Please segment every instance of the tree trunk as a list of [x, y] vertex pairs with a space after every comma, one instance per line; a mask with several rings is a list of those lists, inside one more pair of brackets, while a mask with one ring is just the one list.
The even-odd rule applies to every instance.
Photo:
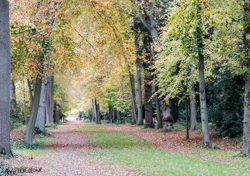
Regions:
[[60, 113], [59, 109], [56, 109], [55, 112], [55, 123], [58, 123], [59, 125], [60, 121]]
[[[32, 107], [34, 99], [34, 97], [32, 93], [32, 90], [30, 81], [27, 79], [28, 86], [29, 90], [30, 98], [31, 103], [30, 104], [30, 109], [32, 112]], [[34, 90], [33, 89], [33, 91], [34, 91]]]
[[[250, 74], [248, 70], [245, 74], [245, 88], [244, 107], [244, 112], [243, 131], [243, 147], [242, 149], [243, 153], [249, 154], [250, 152]], [[250, 67], [250, 51], [249, 53], [250, 47], [250, 41], [248, 36], [250, 35], [250, 16], [249, 18], [250, 12], [250, 5], [249, 1], [244, 1], [244, 36], [243, 40], [244, 44], [244, 51], [246, 63], [246, 67], [247, 67], [249, 71]]]
[[[203, 53], [200, 52], [198, 53], [199, 57], [199, 83], [200, 101], [200, 106], [201, 118], [202, 124], [203, 140], [204, 144], [210, 145], [210, 139], [208, 123], [207, 109], [206, 94], [205, 84], [204, 71], [204, 58]], [[200, 45], [199, 49], [201, 47]]]
[[46, 106], [47, 102], [46, 104], [47, 98], [47, 86], [46, 81], [45, 83], [46, 78], [43, 78], [44, 81], [43, 81], [41, 89], [41, 92], [39, 105], [37, 117], [35, 126], [40, 128], [41, 131], [45, 133], [45, 129], [46, 113]]
[[33, 102], [31, 114], [27, 128], [25, 138], [25, 142], [29, 144], [32, 144], [33, 136], [34, 129], [35, 125], [38, 112], [38, 110], [40, 99], [42, 83], [42, 79], [36, 79], [35, 91], [34, 98], [34, 102]]
[[101, 105], [97, 104], [97, 124], [101, 124], [100, 113], [100, 106]]
[[113, 106], [109, 105], [109, 122], [112, 123], [112, 107]]
[[51, 77], [47, 77], [47, 94], [46, 99], [47, 97], [46, 104], [46, 124], [54, 123], [53, 122], [53, 76], [49, 76]]
[[146, 125], [150, 127], [152, 126], [153, 118], [152, 99], [151, 101], [152, 93], [152, 85], [147, 81], [145, 81], [144, 89], [145, 89], [144, 101], [145, 111], [145, 123], [148, 124]]
[[10, 87], [11, 101], [11, 109], [15, 114], [17, 111], [17, 104], [16, 100], [15, 85], [14, 80], [11, 79], [10, 84], [11, 89]]
[[138, 102], [137, 100], [138, 104], [138, 120], [137, 124], [139, 125], [143, 125], [143, 116], [142, 101], [142, 96], [141, 81], [141, 73], [140, 68], [141, 70], [140, 65], [140, 59], [137, 58], [136, 62], [137, 78], [137, 98]]
[[92, 105], [93, 117], [92, 115], [93, 118], [92, 119], [94, 123], [96, 121], [96, 117], [95, 106], [95, 102], [93, 98], [92, 101]]
[[23, 98], [24, 108], [23, 106], [24, 110], [23, 115], [24, 117], [25, 125], [27, 125], [27, 117], [26, 104], [26, 94], [25, 87], [25, 83], [23, 80]]
[[11, 154], [12, 156], [10, 141], [10, 74], [11, 70], [10, 65], [11, 60], [10, 49], [10, 42], [9, 21], [9, 1], [5, 0], [0, 0], [0, 64], [0, 117], [0, 154]]
[[188, 99], [186, 95], [185, 100], [185, 104], [186, 118], [186, 139], [190, 140], [189, 139], [189, 129], [188, 118], [189, 120], [188, 116], [189, 112], [188, 111]]
[[199, 4], [198, 6], [198, 17], [197, 17], [200, 21], [200, 23], [198, 27], [197, 28], [196, 34], [197, 40], [198, 49], [199, 67], [199, 83], [200, 101], [200, 108], [202, 125], [203, 139], [204, 144], [209, 145], [211, 144], [210, 139], [208, 123], [207, 107], [206, 96], [205, 80], [204, 75], [204, 59], [203, 50], [204, 46], [203, 41], [203, 34], [201, 24], [201, 18], [200, 14], [201, 10], [201, 6]]
[[136, 105], [135, 98], [136, 100], [135, 93], [135, 87], [134, 82], [135, 84], [134, 76], [129, 69], [130, 83], [131, 92], [132, 104], [132, 123], [136, 123], [137, 125], [137, 118]]
[[[196, 127], [197, 123], [197, 109], [195, 100], [193, 96], [190, 96], [190, 107], [191, 113], [190, 111], [191, 115], [191, 125], [190, 130], [196, 130], [197, 126]], [[194, 94], [195, 96], [195, 93], [193, 89]]]

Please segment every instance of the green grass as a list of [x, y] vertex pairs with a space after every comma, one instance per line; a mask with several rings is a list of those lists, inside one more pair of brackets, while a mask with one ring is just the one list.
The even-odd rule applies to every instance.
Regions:
[[46, 149], [45, 149], [42, 147], [48, 145], [53, 144], [57, 143], [53, 137], [49, 137], [45, 136], [47, 137], [38, 137], [33, 140], [33, 145], [31, 145], [36, 147], [32, 148], [26, 148], [26, 145], [22, 142], [24, 141], [19, 141], [19, 143], [17, 143], [13, 144], [12, 149], [14, 155], [21, 155], [25, 156], [36, 155], [43, 155], [50, 154], [54, 151]]
[[41, 138], [35, 138], [33, 141], [34, 144], [46, 145], [55, 144], [56, 142], [54, 138], [52, 137], [43, 137]]
[[211, 155], [211, 153], [217, 156], [228, 156], [228, 160], [233, 161], [229, 164], [211, 161], [206, 161], [198, 158], [206, 155], [198, 152], [196, 154], [184, 155], [179, 153], [157, 148], [150, 143], [136, 136], [114, 131], [108, 131], [97, 129], [94, 127], [88, 127], [79, 131], [89, 134], [86, 141], [99, 147], [98, 148], [89, 150], [88, 157], [93, 157], [101, 163], [108, 165], [116, 165], [129, 166], [129, 168], [138, 175], [249, 175], [250, 163], [250, 159], [234, 158], [230, 156], [236, 152], [209, 151], [208, 149], [207, 155]]
[[14, 155], [20, 155], [25, 156], [38, 155], [36, 156], [40, 155], [44, 155], [42, 156], [46, 155], [49, 155], [53, 153], [53, 150], [43, 149], [28, 149], [22, 148], [24, 149], [13, 149], [13, 151], [12, 151]]

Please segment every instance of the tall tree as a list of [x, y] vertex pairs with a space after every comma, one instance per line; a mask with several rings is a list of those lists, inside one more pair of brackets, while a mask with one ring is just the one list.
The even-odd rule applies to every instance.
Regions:
[[0, 64], [0, 117], [0, 153], [7, 154], [11, 154], [12, 156], [10, 141], [10, 58], [11, 60], [10, 51], [10, 41], [9, 20], [9, 2], [6, 0], [0, 0]]
[[244, 31], [243, 35], [244, 49], [245, 60], [247, 69], [248, 69], [246, 73], [245, 74], [245, 89], [244, 108], [244, 119], [243, 126], [244, 124], [243, 135], [243, 146], [242, 151], [245, 153], [250, 153], [250, 70], [250, 41], [249, 37], [250, 33], [250, 2], [245, 0], [244, 3], [243, 7], [244, 11]]

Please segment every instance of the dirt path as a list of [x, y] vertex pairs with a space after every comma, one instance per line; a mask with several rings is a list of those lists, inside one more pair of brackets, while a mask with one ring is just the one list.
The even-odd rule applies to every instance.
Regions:
[[28, 174], [22, 174], [25, 175], [35, 175], [64, 176], [81, 176], [122, 175], [134, 175], [131, 173], [121, 166], [105, 166], [101, 164], [97, 163], [97, 161], [90, 158], [91, 157], [86, 157], [88, 154], [88, 149], [93, 148], [91, 144], [86, 143], [85, 138], [86, 137], [84, 133], [74, 132], [68, 131], [71, 130], [76, 129], [81, 125], [88, 125], [83, 123], [85, 122], [75, 120], [75, 116], [71, 115], [67, 124], [60, 125], [55, 129], [48, 131], [56, 138], [56, 144], [46, 146], [44, 153], [42, 155], [24, 156], [17, 156], [9, 161], [10, 164], [16, 167], [42, 167], [42, 172], [38, 173]]

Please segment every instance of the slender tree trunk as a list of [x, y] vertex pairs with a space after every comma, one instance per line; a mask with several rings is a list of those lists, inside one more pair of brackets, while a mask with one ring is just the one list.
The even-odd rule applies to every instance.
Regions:
[[189, 115], [188, 108], [188, 99], [186, 95], [185, 100], [185, 104], [186, 118], [186, 139], [190, 140], [189, 139], [189, 129], [188, 118], [189, 120], [188, 113]]
[[[138, 111], [138, 120], [137, 125], [143, 125], [143, 117], [142, 100], [142, 96], [141, 79], [141, 65], [140, 60], [138, 57], [136, 60], [136, 65], [137, 81], [137, 95]], [[138, 37], [136, 37], [135, 42], [135, 43], [137, 50], [137, 56], [139, 56], [139, 44]]]
[[206, 94], [205, 86], [204, 71], [204, 57], [200, 52], [199, 57], [199, 83], [200, 99], [200, 103], [201, 119], [202, 123], [203, 139], [204, 144], [210, 145], [210, 139], [208, 123], [207, 109]]
[[[248, 70], [245, 74], [245, 88], [244, 107], [244, 112], [243, 131], [243, 147], [242, 149], [243, 153], [250, 153], [250, 74]], [[243, 38], [244, 46], [244, 51], [246, 63], [246, 66], [249, 70], [250, 68], [250, 41], [248, 36], [250, 35], [250, 16], [249, 18], [250, 12], [250, 2], [248, 1], [244, 1], [244, 7], [243, 5], [244, 11], [244, 34]]]
[[132, 123], [136, 123], [137, 125], [137, 120], [138, 122], [137, 117], [136, 107], [136, 103], [135, 98], [136, 100], [135, 93], [135, 87], [134, 82], [135, 84], [134, 76], [129, 69], [130, 81], [131, 94], [132, 102]]
[[58, 123], [59, 125], [60, 121], [60, 111], [61, 110], [57, 109], [55, 111], [55, 123]]
[[33, 100], [34, 102], [34, 97], [32, 93], [32, 90], [30, 81], [27, 79], [28, 86], [29, 90], [30, 98], [31, 103], [30, 104], [30, 110], [32, 110]]
[[112, 123], [112, 107], [113, 106], [109, 105], [109, 122]]
[[36, 81], [34, 98], [34, 102], [33, 102], [31, 114], [27, 128], [25, 138], [25, 142], [29, 144], [32, 144], [33, 136], [34, 129], [35, 125], [38, 112], [38, 110], [40, 99], [42, 83], [42, 79], [37, 79]]
[[53, 122], [53, 85], [52, 76], [48, 77], [47, 78], [47, 89], [46, 104], [46, 124], [54, 123]]
[[0, 153], [5, 154], [11, 154], [12, 156], [10, 141], [10, 74], [11, 70], [10, 65], [11, 60], [10, 49], [10, 42], [9, 21], [9, 1], [5, 0], [0, 0]]
[[45, 128], [46, 114], [46, 106], [47, 102], [46, 104], [47, 98], [47, 88], [46, 81], [45, 83], [46, 78], [43, 78], [44, 80], [42, 84], [41, 91], [39, 106], [36, 122], [35, 126], [41, 128], [39, 129], [43, 132], [45, 132]]
[[198, 17], [197, 17], [200, 21], [200, 26], [197, 27], [197, 32], [196, 30], [198, 49], [199, 67], [199, 83], [200, 101], [200, 107], [202, 126], [203, 136], [203, 140], [204, 144], [209, 145], [211, 144], [210, 139], [208, 123], [207, 107], [206, 96], [205, 80], [204, 75], [204, 57], [203, 50], [204, 46], [203, 41], [203, 33], [202, 31], [200, 15], [201, 9], [200, 5], [198, 5]]
[[97, 104], [97, 118], [98, 116], [97, 120], [97, 124], [101, 124], [100, 113], [100, 106], [101, 105]]
[[136, 62], [137, 78], [137, 98], [138, 102], [137, 100], [138, 104], [138, 120], [137, 124], [139, 125], [143, 125], [143, 116], [142, 101], [142, 96], [141, 81], [141, 72], [140, 63], [140, 59], [137, 59]]
[[[190, 130], [196, 130], [197, 126], [196, 127], [197, 123], [197, 109], [195, 100], [193, 96], [190, 96], [190, 103], [191, 117], [191, 125]], [[193, 91], [195, 94], [194, 90]]]
[[27, 125], [27, 117], [26, 104], [26, 94], [25, 87], [25, 83], [23, 80], [23, 98], [24, 108], [23, 106], [24, 110], [23, 115], [24, 117], [25, 125]]
[[14, 110], [12, 111], [16, 113], [17, 111], [17, 106], [16, 97], [15, 84], [14, 80], [11, 79], [10, 84], [11, 89], [10, 87], [11, 101], [11, 109]]

